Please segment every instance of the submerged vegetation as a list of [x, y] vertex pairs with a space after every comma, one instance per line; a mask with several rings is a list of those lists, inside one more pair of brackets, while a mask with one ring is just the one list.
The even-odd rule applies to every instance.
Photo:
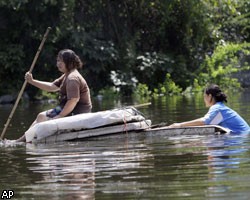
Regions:
[[[48, 26], [53, 27], [50, 33], [33, 72], [34, 77], [43, 80], [52, 81], [59, 75], [55, 66], [57, 52], [63, 48], [71, 48], [79, 54], [84, 61], [85, 67], [81, 72], [88, 82], [94, 96], [110, 96], [114, 97], [132, 95], [136, 97], [146, 98], [202, 91], [206, 84], [213, 82], [226, 89], [250, 87], [241, 83], [245, 80], [239, 80], [239, 73], [249, 73], [250, 61], [250, 37], [249, 33], [250, 3], [246, 0], [239, 1], [235, 0], [203, 0], [199, 1], [189, 0], [182, 1], [176, 0], [167, 1], [163, 0], [144, 0], [104, 1], [92, 0], [65, 1], [55, 0], [41, 1], [27, 0], [23, 1], [11, 0], [1, 0], [0, 5], [0, 32], [2, 40], [0, 42], [0, 79], [3, 80], [0, 87], [0, 95], [8, 93], [16, 93], [20, 88], [23, 82], [23, 76], [28, 69], [36, 52], [42, 36]], [[32, 97], [39, 95], [51, 97], [50, 94], [40, 93], [35, 87], [27, 87], [27, 93]]]

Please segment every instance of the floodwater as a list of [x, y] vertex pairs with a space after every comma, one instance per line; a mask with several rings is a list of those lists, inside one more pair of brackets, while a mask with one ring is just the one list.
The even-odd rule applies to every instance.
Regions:
[[[82, 199], [141, 199], [145, 200], [150, 199], [198, 199], [250, 199], [250, 137], [246, 135], [216, 135], [202, 136], [194, 135], [173, 137], [152, 135], [142, 135], [138, 134], [135, 136], [125, 133], [120, 137], [105, 137], [76, 142], [66, 142], [54, 144], [31, 144], [12, 146], [0, 146], [0, 194], [2, 198], [13, 194], [12, 199], [51, 199], [55, 200]], [[164, 97], [150, 100], [153, 105], [137, 108], [155, 124], [163, 122], [170, 124], [177, 121], [190, 120], [204, 115], [208, 109], [204, 107], [202, 94], [193, 96]], [[51, 105], [31, 104], [21, 104], [18, 108], [5, 135], [9, 139], [18, 138], [29, 127], [38, 112], [51, 107]], [[250, 123], [250, 92], [244, 92], [230, 95], [228, 105], [234, 109]], [[94, 111], [110, 109], [139, 103], [128, 100], [99, 101], [95, 100]], [[1, 105], [0, 109], [1, 115], [0, 124], [2, 128], [12, 108], [12, 105]]]

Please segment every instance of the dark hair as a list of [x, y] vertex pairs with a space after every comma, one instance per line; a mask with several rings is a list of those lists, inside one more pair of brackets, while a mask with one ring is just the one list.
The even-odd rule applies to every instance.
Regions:
[[78, 55], [75, 54], [75, 52], [69, 49], [65, 49], [60, 51], [59, 52], [57, 56], [57, 58], [61, 59], [64, 62], [67, 69], [69, 71], [73, 69], [78, 69], [82, 68], [82, 64], [83, 65], [81, 60]]
[[214, 98], [216, 102], [227, 102], [227, 98], [226, 94], [224, 94], [221, 90], [218, 85], [214, 84], [212, 84], [205, 89], [205, 93], [208, 95], [211, 94], [213, 98]]

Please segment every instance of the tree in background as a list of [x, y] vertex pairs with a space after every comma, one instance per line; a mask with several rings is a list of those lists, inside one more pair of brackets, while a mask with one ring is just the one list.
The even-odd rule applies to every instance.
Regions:
[[[182, 1], [176, 0], [126, 0], [122, 1], [102, 0], [69, 0], [65, 1], [59, 0], [22, 0], [1, 0], [0, 5], [0, 32], [1, 36], [0, 47], [0, 79], [3, 80], [0, 87], [0, 94], [13, 92], [19, 90], [24, 74], [28, 69], [36, 52], [42, 36], [48, 25], [53, 28], [48, 38], [34, 70], [34, 75], [40, 79], [52, 79], [58, 76], [55, 64], [55, 58], [58, 51], [63, 48], [71, 48], [78, 53], [85, 62], [85, 67], [82, 72], [86, 78], [94, 94], [106, 87], [114, 86], [124, 94], [131, 94], [135, 87], [140, 84], [146, 85], [150, 91], [166, 85], [166, 75], [171, 74], [172, 81], [183, 89], [193, 84], [200, 74], [209, 72], [204, 61], [213, 55], [214, 49], [228, 42], [235, 43], [241, 43], [249, 40], [249, 2], [245, 0], [241, 1], [231, 0], [203, 0], [199, 1], [189, 0]], [[32, 97], [36, 92], [32, 87], [27, 87]]]

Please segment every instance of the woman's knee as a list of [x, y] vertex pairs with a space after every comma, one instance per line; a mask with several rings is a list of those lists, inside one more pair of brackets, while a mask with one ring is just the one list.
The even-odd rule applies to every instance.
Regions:
[[47, 119], [46, 112], [42, 112], [37, 115], [37, 120], [36, 118], [37, 123], [45, 121], [47, 121]]

